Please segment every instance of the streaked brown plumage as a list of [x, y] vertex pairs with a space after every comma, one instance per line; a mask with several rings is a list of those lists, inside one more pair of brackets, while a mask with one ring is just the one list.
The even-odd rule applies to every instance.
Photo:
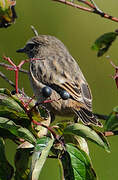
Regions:
[[[38, 102], [41, 102], [47, 99], [42, 95], [42, 89], [44, 86], [48, 86], [52, 88], [52, 94], [49, 99], [57, 99], [57, 101], [54, 101], [50, 103], [45, 104], [45, 105], [50, 111], [56, 115], [69, 116], [73, 115], [75, 113], [80, 119], [84, 124], [88, 125], [92, 124], [98, 126], [102, 126], [102, 125], [96, 118], [92, 113], [92, 96], [88, 84], [85, 79], [77, 63], [74, 59], [70, 54], [67, 49], [62, 42], [55, 37], [54, 36], [44, 35], [39, 35], [41, 36], [36, 36], [29, 40], [25, 47], [17, 51], [18, 52], [23, 52], [27, 54], [29, 58], [45, 58], [42, 60], [34, 60], [30, 62], [30, 79], [33, 89], [34, 93], [38, 100]], [[65, 90], [70, 94], [70, 98], [66, 100], [61, 99], [60, 96], [59, 91], [61, 90]]]

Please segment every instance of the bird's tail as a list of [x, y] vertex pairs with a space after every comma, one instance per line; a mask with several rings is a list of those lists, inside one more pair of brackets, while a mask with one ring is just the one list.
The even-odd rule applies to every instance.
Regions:
[[76, 110], [74, 109], [75, 112], [82, 122], [86, 125], [91, 125], [91, 124], [96, 126], [103, 127], [103, 126], [94, 115], [93, 113], [88, 110], [84, 108], [80, 108], [80, 110]]

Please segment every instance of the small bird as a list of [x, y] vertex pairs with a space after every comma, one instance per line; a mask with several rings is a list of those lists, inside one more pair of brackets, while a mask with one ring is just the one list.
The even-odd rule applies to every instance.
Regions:
[[[40, 103], [48, 99], [55, 100], [49, 103], [45, 103], [44, 106], [53, 114], [53, 118], [55, 115], [64, 116], [73, 116], [74, 114], [86, 125], [93, 125], [102, 127], [102, 125], [94, 115], [92, 112], [92, 97], [90, 89], [87, 82], [82, 73], [75, 59], [71, 56], [69, 52], [65, 46], [60, 40], [53, 36], [47, 35], [38, 35], [29, 40], [24, 47], [16, 51], [19, 52], [26, 53], [29, 58], [34, 58], [37, 60], [31, 60], [30, 63], [29, 71], [31, 84], [35, 95], [39, 103]], [[36, 59], [41, 58], [41, 61]]]

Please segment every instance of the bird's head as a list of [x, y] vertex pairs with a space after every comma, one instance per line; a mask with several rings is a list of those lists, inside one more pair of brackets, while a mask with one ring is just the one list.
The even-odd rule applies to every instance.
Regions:
[[61, 49], [65, 49], [65, 47], [63, 43], [55, 37], [54, 36], [44, 35], [39, 35], [41, 36], [36, 36], [29, 40], [23, 48], [17, 50], [16, 52], [21, 53], [25, 53], [27, 54], [29, 58], [34, 58], [34, 57], [47, 55], [51, 52], [55, 52], [59, 50], [59, 49], [63, 50]]

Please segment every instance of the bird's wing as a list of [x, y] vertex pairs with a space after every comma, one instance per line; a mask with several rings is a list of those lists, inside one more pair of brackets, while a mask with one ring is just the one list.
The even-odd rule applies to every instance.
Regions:
[[77, 100], [75, 101], [80, 103], [74, 103], [72, 107], [73, 110], [85, 125], [89, 125], [92, 124], [96, 126], [102, 127], [102, 125], [94, 115], [92, 112], [92, 99], [90, 90], [87, 83], [85, 82], [81, 84], [78, 88], [74, 85], [72, 83], [66, 82], [62, 84], [59, 85], [68, 92], [70, 93], [71, 97], [75, 100]]
[[[37, 62], [33, 61], [32, 66], [30, 69], [31, 72], [32, 70], [33, 75], [36, 79], [44, 84], [49, 86], [56, 91], [59, 92], [59, 91], [64, 89], [65, 90], [70, 94], [73, 99], [86, 105], [86, 108], [90, 110], [91, 112], [92, 108], [92, 98], [90, 89], [79, 67], [77, 63], [72, 56], [68, 55], [60, 58], [59, 56], [57, 61], [57, 57], [53, 57], [53, 61], [52, 59], [47, 59], [51, 57], [48, 56], [46, 60], [42, 61], [39, 62], [37, 66]], [[62, 59], [65, 58], [65, 60]]]
[[72, 98], [81, 103], [85, 104], [86, 108], [90, 110], [91, 112], [92, 108], [92, 98], [90, 90], [88, 84], [85, 82], [80, 82], [80, 84], [76, 84], [78, 83], [76, 82], [77, 83], [69, 82], [66, 81], [65, 83], [61, 84], [61, 87], [64, 89], [70, 94]]
[[67, 56], [65, 61], [63, 61], [63, 58], [59, 59], [61, 65], [58, 64], [57, 61], [53, 61], [53, 67], [57, 67], [57, 72], [53, 78], [52, 82], [59, 86], [68, 92], [71, 96], [71, 97], [77, 101], [82, 103], [85, 104], [87, 109], [92, 110], [92, 97], [90, 89], [86, 80], [84, 77], [82, 72], [79, 67], [77, 63], [71, 55]]

